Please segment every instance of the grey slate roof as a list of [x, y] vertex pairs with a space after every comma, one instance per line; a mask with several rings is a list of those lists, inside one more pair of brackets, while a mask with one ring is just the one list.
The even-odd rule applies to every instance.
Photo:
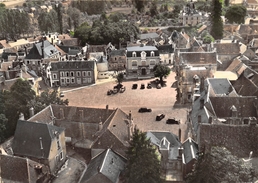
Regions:
[[111, 56], [125, 56], [126, 54], [126, 50], [125, 50], [119, 49], [121, 50], [111, 50], [109, 54]]
[[104, 183], [116, 183], [118, 179], [120, 174], [124, 169], [126, 161], [126, 159], [118, 154], [112, 150], [110, 149], [108, 149], [106, 150], [95, 157], [89, 162], [88, 167], [81, 181], [83, 183], [87, 183], [87, 181], [91, 180], [89, 179], [94, 180], [94, 176], [96, 176], [99, 174], [101, 174], [105, 176], [109, 181]]
[[231, 84], [228, 80], [229, 79], [223, 78], [210, 78], [206, 81], [209, 82], [210, 87], [212, 88], [216, 96], [217, 95], [224, 94], [228, 94], [232, 92], [234, 89]]
[[168, 44], [170, 45], [162, 45], [158, 46], [159, 53], [161, 54], [174, 53], [174, 47], [173, 49], [172, 44]]
[[154, 46], [135, 46], [131, 47], [127, 47], [127, 51], [129, 52], [138, 51], [152, 51], [159, 50]]
[[[22, 120], [18, 120], [14, 136], [13, 145], [13, 151], [15, 155], [25, 156], [25, 157], [46, 158], [46, 160], [49, 156], [52, 141], [55, 137], [55, 132], [57, 131], [60, 135], [64, 130], [64, 128], [59, 127], [42, 123], [32, 122]], [[43, 149], [41, 149], [40, 138], [42, 139], [42, 143]]]
[[155, 39], [159, 38], [159, 35], [157, 33], [153, 32], [154, 33], [147, 33], [141, 34], [139, 35], [140, 39], [140, 40], [147, 39]]
[[59, 53], [59, 52], [48, 40], [44, 40], [46, 41], [35, 43], [35, 44], [32, 49], [31, 49], [29, 53], [25, 58], [26, 59], [41, 59], [42, 57], [42, 48], [40, 47], [44, 46], [44, 50], [43, 55], [44, 53], [44, 58], [50, 58], [51, 56], [51, 55]]
[[191, 160], [199, 158], [198, 157], [198, 146], [196, 142], [194, 141], [193, 140], [193, 139], [189, 137], [189, 138], [184, 141], [182, 145], [183, 149], [183, 153], [182, 158], [184, 164], [186, 164], [190, 162]]
[[93, 61], [61, 61], [57, 62], [51, 62], [51, 70], [54, 71], [65, 70], [69, 69], [70, 70], [85, 70], [92, 71], [94, 70], [95, 62]]

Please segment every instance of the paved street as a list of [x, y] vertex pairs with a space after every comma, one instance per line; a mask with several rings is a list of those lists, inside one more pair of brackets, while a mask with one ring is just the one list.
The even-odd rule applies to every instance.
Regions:
[[[135, 123], [140, 130], [144, 131], [151, 130], [166, 131], [170, 131], [177, 135], [178, 135], [178, 129], [181, 128], [182, 132], [182, 136], [181, 141], [185, 140], [187, 135], [185, 131], [187, 127], [185, 123], [187, 114], [187, 107], [178, 106], [176, 103], [176, 93], [175, 88], [170, 87], [175, 80], [175, 74], [176, 73], [172, 72], [165, 81], [167, 81], [167, 86], [160, 89], [153, 88], [151, 89], [140, 89], [140, 84], [143, 83], [146, 85], [149, 82], [156, 79], [141, 80], [135, 81], [124, 81], [122, 84], [126, 87], [126, 91], [123, 93], [119, 93], [111, 95], [107, 95], [107, 91], [115, 86], [117, 82], [112, 81], [95, 85], [94, 86], [86, 87], [80, 89], [69, 91], [69, 88], [62, 88], [63, 91], [67, 90], [64, 98], [69, 98], [69, 105], [72, 106], [90, 107], [99, 108], [105, 108], [107, 104], [111, 108], [121, 108], [124, 112], [129, 113], [130, 110]], [[175, 118], [181, 121], [181, 125], [169, 125], [165, 123], [168, 118]], [[145, 107], [153, 109], [151, 113], [138, 113], [138, 109], [141, 107]], [[166, 115], [164, 119], [160, 121], [155, 121], [155, 116], [160, 113], [164, 113]], [[132, 89], [132, 83], [138, 83], [138, 88], [135, 90]]]

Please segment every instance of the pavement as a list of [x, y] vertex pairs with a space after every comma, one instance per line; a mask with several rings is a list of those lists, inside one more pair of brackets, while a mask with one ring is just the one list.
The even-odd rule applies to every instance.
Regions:
[[[162, 131], [169, 131], [177, 135], [180, 128], [182, 133], [181, 139], [182, 143], [188, 136], [187, 131], [187, 113], [190, 107], [177, 104], [176, 97], [176, 91], [174, 87], [171, 87], [175, 80], [175, 74], [173, 71], [165, 80], [167, 86], [163, 87], [160, 89], [155, 88], [149, 89], [140, 89], [140, 84], [145, 84], [145, 86], [150, 82], [155, 80], [157, 78], [148, 79], [144, 80], [128, 81], [124, 81], [122, 84], [126, 87], [126, 91], [123, 93], [119, 93], [111, 95], [107, 95], [107, 90], [112, 89], [116, 85], [116, 81], [114, 79], [110, 79], [98, 81], [95, 85], [78, 88], [62, 88], [65, 94], [64, 99], [69, 99], [69, 106], [88, 107], [101, 108], [105, 108], [107, 104], [111, 109], [120, 108], [128, 114], [130, 110], [131, 111], [134, 123], [140, 130], [145, 131], [151, 130]], [[168, 118], [175, 118], [181, 122], [180, 125], [170, 125], [165, 123]], [[153, 112], [147, 113], [138, 113], [138, 108], [143, 107], [151, 108]], [[161, 113], [165, 114], [165, 118], [160, 121], [155, 120], [157, 114]], [[138, 88], [134, 90], [131, 88], [134, 83], [138, 83]]]

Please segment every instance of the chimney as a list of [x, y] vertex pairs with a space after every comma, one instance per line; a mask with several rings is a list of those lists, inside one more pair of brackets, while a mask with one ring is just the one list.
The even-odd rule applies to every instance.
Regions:
[[30, 117], [34, 116], [34, 108], [32, 106], [29, 110]]
[[39, 137], [40, 143], [40, 149], [43, 150], [42, 137]]
[[178, 149], [178, 158], [176, 158], [181, 160], [182, 159], [183, 149], [184, 148], [180, 147]]
[[204, 105], [204, 99], [200, 99], [200, 109], [203, 109]]
[[44, 37], [42, 40], [41, 52], [42, 50], [42, 57], [44, 60]]
[[53, 46], [53, 38], [51, 38], [51, 42]]
[[82, 122], [84, 117], [83, 110], [79, 110], [79, 115], [81, 123]]
[[27, 46], [24, 46], [25, 52], [26, 57], [28, 53], [27, 52]]
[[59, 117], [60, 119], [64, 119], [64, 109], [62, 108], [60, 108]]
[[130, 110], [129, 112], [129, 119], [131, 122], [132, 118], [132, 114]]
[[23, 113], [20, 113], [19, 118], [19, 120], [25, 120], [24, 115]]
[[209, 124], [212, 124], [213, 119], [211, 115], [209, 118], [209, 122], [208, 120]]
[[179, 142], [181, 142], [181, 128], [179, 128], [178, 133]]
[[103, 129], [103, 125], [102, 121], [100, 121], [98, 126], [98, 130], [101, 131]]
[[198, 115], [198, 124], [202, 123], [201, 122], [201, 115]]

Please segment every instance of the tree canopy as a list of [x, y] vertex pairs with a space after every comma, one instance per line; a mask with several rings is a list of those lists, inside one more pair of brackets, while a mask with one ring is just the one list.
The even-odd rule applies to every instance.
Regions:
[[226, 19], [227, 17], [228, 22], [231, 23], [235, 23], [240, 24], [245, 22], [245, 17], [247, 13], [247, 10], [245, 6], [241, 5], [231, 5], [233, 6], [229, 6], [226, 12], [225, 17]]
[[135, 128], [133, 134], [131, 141], [129, 143], [130, 145], [127, 152], [126, 151], [127, 157], [127, 163], [125, 173], [125, 178], [127, 183], [158, 183], [162, 182], [162, 179], [160, 178], [161, 174], [161, 168], [160, 161], [158, 157], [156, 147], [151, 144], [150, 139], [147, 139], [146, 134], [146, 133], [140, 131], [139, 129]]
[[215, 38], [213, 39], [221, 39], [223, 36], [223, 24], [221, 16], [222, 14], [222, 4], [220, 0], [213, 0], [212, 2], [212, 6], [211, 10], [212, 9], [211, 15], [210, 19], [211, 17], [211, 30], [210, 34]]
[[154, 66], [153, 71], [154, 71], [154, 75], [155, 77], [159, 77], [160, 79], [161, 85], [163, 82], [163, 77], [166, 77], [170, 74], [171, 70], [168, 66], [162, 64], [158, 64]]
[[229, 182], [253, 182], [253, 169], [251, 164], [246, 163], [241, 159], [237, 158], [237, 157], [232, 155], [230, 151], [223, 147], [212, 147], [210, 152], [204, 154], [200, 154], [199, 158], [194, 167], [194, 171], [187, 175], [187, 183], [194, 183], [198, 182], [202, 183], [210, 182], [208, 183]]

